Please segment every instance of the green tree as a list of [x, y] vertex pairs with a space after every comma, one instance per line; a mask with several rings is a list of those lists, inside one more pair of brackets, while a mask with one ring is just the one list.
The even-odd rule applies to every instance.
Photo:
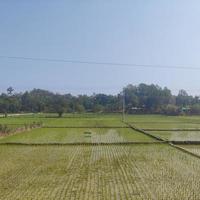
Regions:
[[14, 90], [12, 87], [8, 87], [10, 88], [7, 88], [7, 91], [8, 95], [12, 95], [12, 94]]
[[53, 101], [51, 106], [53, 107], [53, 111], [59, 114], [57, 115], [60, 117], [62, 117], [63, 113], [65, 112], [67, 108], [67, 104], [64, 97], [61, 95], [56, 94], [53, 98]]

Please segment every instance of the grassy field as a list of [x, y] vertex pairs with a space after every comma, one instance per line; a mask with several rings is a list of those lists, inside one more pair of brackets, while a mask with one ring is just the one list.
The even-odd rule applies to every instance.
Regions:
[[[122, 123], [120, 115], [66, 115], [62, 118], [56, 118], [55, 115], [41, 115], [16, 116], [5, 118], [0, 118], [0, 124], [6, 124], [12, 126], [20, 126], [20, 124], [26, 124], [36, 122], [43, 122], [43, 128], [37, 128], [32, 130], [14, 134], [5, 137], [0, 137], [0, 199], [5, 200], [39, 200], [52, 199], [109, 200], [120, 200], [128, 199], [139, 200], [154, 199], [159, 200], [200, 199], [200, 184], [199, 180], [200, 176], [200, 159], [173, 147], [168, 144], [162, 144], [146, 135], [129, 127], [128, 123]], [[175, 140], [179, 141], [190, 140], [200, 141], [200, 132], [196, 131], [173, 131], [172, 128], [179, 127], [186, 129], [190, 128], [195, 125], [200, 121], [200, 117], [171, 117], [152, 115], [145, 115], [132, 116], [128, 115], [126, 118], [127, 122], [137, 127], [150, 129], [154, 128], [159, 129], [165, 128], [170, 130], [166, 131], [146, 131], [153, 135], [161, 137], [165, 140]], [[183, 148], [190, 152], [200, 155], [200, 145], [182, 145]], [[127, 142], [140, 142], [145, 144], [127, 144]], [[22, 143], [17, 146], [16, 143]], [[83, 145], [79, 143], [88, 144]]]

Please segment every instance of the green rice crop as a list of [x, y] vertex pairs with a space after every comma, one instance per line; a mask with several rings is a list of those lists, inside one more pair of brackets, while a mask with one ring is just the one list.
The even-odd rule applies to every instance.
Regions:
[[178, 145], [181, 147], [187, 150], [188, 151], [193, 153], [199, 156], [200, 156], [200, 145]]
[[[43, 128], [38, 128], [0, 138], [0, 200], [60, 200], [64, 199], [75, 200], [122, 200], [126, 199], [137, 200], [165, 200], [200, 199], [200, 170], [199, 159], [187, 153], [166, 144], [157, 143], [153, 144], [155, 140], [148, 136], [132, 129], [126, 124], [121, 121], [121, 115], [89, 114], [65, 114], [63, 118], [59, 118], [54, 114], [36, 114], [28, 116], [17, 116], [5, 118], [0, 118], [0, 123], [14, 128], [20, 127], [25, 124], [30, 124], [34, 122], [43, 122]], [[200, 141], [200, 131], [173, 131], [173, 129], [179, 129], [200, 128], [200, 117], [196, 116], [175, 116], [171, 117], [156, 115], [127, 115], [126, 120], [135, 126], [146, 129], [170, 129], [167, 131], [147, 131], [153, 135], [158, 136], [164, 139], [181, 141], [190, 140]], [[186, 150], [194, 153], [200, 156], [200, 149], [199, 145], [182, 145]], [[146, 142], [150, 144], [131, 144], [127, 145], [128, 142]], [[6, 145], [5, 143], [22, 143], [17, 145], [13, 144]], [[76, 142], [76, 145], [59, 145], [62, 144], [72, 144]], [[87, 143], [87, 145], [82, 145], [79, 143]], [[110, 144], [108, 143], [118, 143], [118, 145]]]
[[[13, 135], [0, 139], [0, 143], [10, 142], [27, 143], [109, 143], [130, 142], [145, 142], [154, 141], [154, 140], [147, 136], [133, 130], [129, 128], [115, 128], [117, 129], [111, 128], [42, 128], [38, 129], [34, 129], [28, 132], [25, 132]], [[86, 132], [87, 132], [91, 133], [90, 137], [86, 137]]]
[[5, 200], [25, 199], [40, 200], [52, 200], [61, 199], [92, 200], [106, 199], [111, 200], [124, 199], [139, 200], [156, 199], [160, 200], [165, 199], [169, 200], [180, 199], [200, 199], [200, 181], [200, 169], [199, 160], [187, 154], [166, 145], [133, 145], [102, 146], [14, 146], [0, 145], [0, 152], [1, 163], [0, 168], [0, 199]]
[[200, 123], [200, 116], [175, 116], [157, 115], [126, 115], [126, 121], [130, 123], [132, 122], [133, 124], [134, 122], [141, 123], [151, 123], [149, 122], [156, 123], [198, 123], [196, 124]]
[[144, 123], [130, 123], [130, 124], [135, 126], [137, 127], [145, 130], [145, 129], [149, 130], [150, 129], [160, 130], [165, 129], [171, 130], [176, 129], [200, 129], [200, 122], [199, 124], [191, 123], [182, 123], [178, 122], [180, 123], [174, 122], [175, 123], [171, 122], [151, 122], [147, 123], [143, 122]]
[[81, 119], [73, 118], [56, 118], [53, 120], [49, 120], [51, 121], [44, 122], [44, 126], [53, 127], [112, 127], [114, 126], [125, 127], [128, 125], [126, 125], [122, 122], [119, 120], [111, 118], [106, 119], [104, 118], [85, 118]]
[[174, 141], [200, 141], [200, 131], [147, 131], [153, 135], [157, 136], [165, 140]]

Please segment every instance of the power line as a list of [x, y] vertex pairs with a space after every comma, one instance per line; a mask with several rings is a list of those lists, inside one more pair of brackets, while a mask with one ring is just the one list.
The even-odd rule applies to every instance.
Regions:
[[175, 65], [171, 65], [147, 64], [142, 64], [126, 63], [110, 62], [106, 62], [88, 61], [77, 60], [59, 59], [46, 58], [28, 57], [8, 56], [6, 56], [0, 55], [0, 58], [3, 59], [23, 60], [30, 61], [34, 61], [51, 62], [64, 63], [79, 64], [96, 65], [116, 66], [136, 67], [151, 68], [171, 69], [177, 69], [182, 70], [180, 69], [187, 70], [200, 70], [200, 67], [188, 66]]

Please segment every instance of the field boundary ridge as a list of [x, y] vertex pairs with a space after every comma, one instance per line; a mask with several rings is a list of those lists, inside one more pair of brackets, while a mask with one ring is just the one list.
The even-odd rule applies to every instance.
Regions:
[[181, 151], [190, 155], [199, 159], [200, 159], [200, 155], [194, 153], [182, 147], [176, 145], [172, 143], [169, 143], [171, 147], [172, 146], [174, 148], [175, 148]]
[[200, 131], [200, 128], [192, 128], [184, 129], [180, 128], [179, 130], [179, 128], [171, 129], [162, 129], [150, 128], [146, 128], [141, 130], [148, 131]]
[[169, 141], [169, 143], [175, 144], [176, 146], [176, 144], [179, 145], [200, 145], [200, 141]]
[[155, 136], [147, 132], [142, 129], [141, 129], [129, 124], [130, 123], [123, 122], [125, 123], [130, 126], [130, 127], [136, 131], [137, 131], [146, 135], [157, 140], [158, 141], [162, 141], [160, 142], [166, 143], [173, 148], [177, 148], [176, 149], [185, 153], [192, 156], [197, 158], [200, 159], [200, 155], [198, 155], [194, 153], [193, 153], [186, 149], [182, 147], [176, 145], [191, 144], [200, 144], [200, 141], [171, 141], [165, 140], [157, 136]]
[[155, 141], [151, 142], [114, 142], [110, 143], [109, 142], [105, 143], [103, 142], [87, 143], [82, 142], [72, 143], [41, 143], [31, 143], [15, 142], [4, 142], [0, 143], [0, 146], [7, 145], [14, 145], [35, 146], [74, 146], [78, 145], [83, 146], [96, 146], [101, 145], [99, 146], [116, 145], [144, 145], [159, 144], [168, 143], [166, 142], [162, 142]]
[[42, 128], [129, 128], [131, 127], [125, 126], [42, 126]]
[[159, 137], [151, 134], [152, 133], [149, 133], [142, 129], [138, 128], [135, 126], [128, 123], [124, 122], [126, 124], [131, 128], [134, 130], [144, 134], [152, 138], [158, 140], [156, 141], [164, 142], [168, 142]]

